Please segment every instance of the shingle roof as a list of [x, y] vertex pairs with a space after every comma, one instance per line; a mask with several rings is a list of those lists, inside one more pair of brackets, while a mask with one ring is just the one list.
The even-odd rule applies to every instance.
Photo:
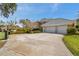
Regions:
[[53, 20], [49, 21], [41, 26], [54, 26], [67, 25], [75, 22], [72, 20], [64, 20], [60, 19], [58, 20]]

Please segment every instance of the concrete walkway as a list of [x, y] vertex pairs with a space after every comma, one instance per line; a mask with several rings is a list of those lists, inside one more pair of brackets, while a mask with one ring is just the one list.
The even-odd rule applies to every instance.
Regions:
[[10, 36], [7, 42], [3, 47], [3, 48], [0, 49], [0, 55], [5, 56], [23, 56], [21, 55], [26, 56], [44, 56], [42, 55], [47, 56], [72, 56], [72, 54], [70, 52], [65, 46], [62, 40], [62, 39], [64, 36], [59, 34], [55, 34], [45, 33], [38, 33], [36, 34], [21, 34], [15, 35], [17, 34], [13, 35], [10, 35]]

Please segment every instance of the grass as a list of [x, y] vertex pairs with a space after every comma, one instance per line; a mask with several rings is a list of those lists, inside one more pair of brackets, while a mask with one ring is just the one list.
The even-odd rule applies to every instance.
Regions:
[[69, 49], [72, 53], [73, 55], [78, 56], [79, 56], [79, 35], [65, 35], [64, 40], [64, 42]]
[[0, 32], [0, 48], [4, 45], [6, 41], [4, 40], [5, 38], [5, 33], [4, 32]]
[[0, 32], [0, 40], [3, 40], [5, 37], [5, 33], [4, 32]]

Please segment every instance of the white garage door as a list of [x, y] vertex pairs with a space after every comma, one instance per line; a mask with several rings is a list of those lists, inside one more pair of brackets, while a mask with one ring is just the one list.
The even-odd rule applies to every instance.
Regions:
[[67, 32], [67, 26], [58, 26], [57, 29], [57, 33], [66, 34]]
[[43, 28], [44, 32], [52, 33], [56, 33], [65, 34], [67, 33], [67, 26], [59, 26], [55, 27], [57, 26], [53, 26], [51, 27], [47, 27]]
[[45, 29], [44, 27], [44, 32], [55, 33], [55, 27], [46, 27]]

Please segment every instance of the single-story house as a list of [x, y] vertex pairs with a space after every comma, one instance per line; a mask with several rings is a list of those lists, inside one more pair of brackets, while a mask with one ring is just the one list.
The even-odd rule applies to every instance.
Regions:
[[53, 20], [55, 19], [51, 20], [41, 25], [43, 29], [43, 32], [55, 33], [66, 34], [67, 34], [67, 31], [68, 25], [73, 25], [74, 24], [75, 26], [76, 22], [77, 21], [70, 20], [58, 19]]
[[39, 23], [35, 22], [31, 22], [30, 25], [32, 29], [37, 28], [39, 28]]

